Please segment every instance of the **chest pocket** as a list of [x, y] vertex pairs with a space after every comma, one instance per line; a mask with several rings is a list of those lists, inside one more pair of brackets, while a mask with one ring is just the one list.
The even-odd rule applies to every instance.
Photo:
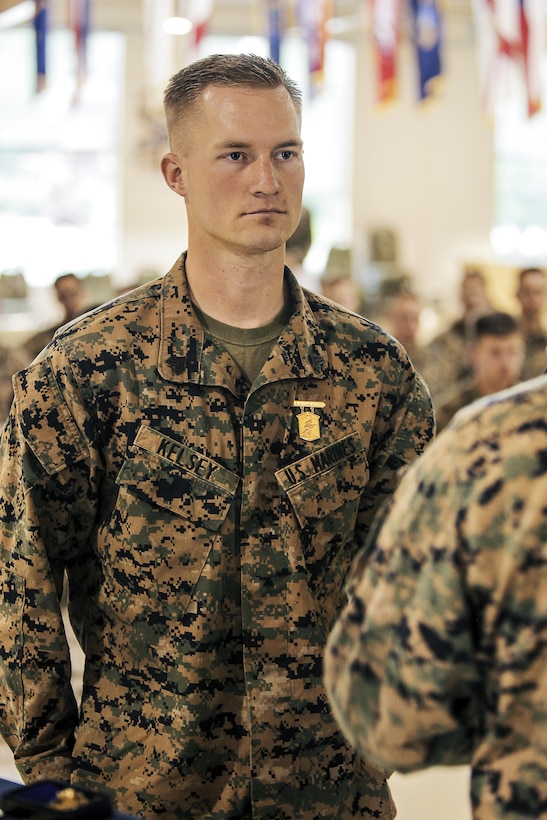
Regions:
[[346, 437], [293, 463], [277, 472], [276, 477], [281, 488], [287, 495], [301, 527], [305, 527], [306, 523], [330, 516], [341, 508], [358, 501], [368, 481], [369, 473], [365, 450], [358, 432], [354, 432]]
[[141, 499], [146, 500], [155, 506], [169, 511], [175, 515], [186, 518], [210, 531], [215, 532], [220, 528], [233, 501], [239, 481], [239, 477], [206, 456], [150, 428], [142, 426], [138, 432], [128, 458], [119, 473], [116, 483]]
[[116, 479], [119, 489], [115, 507], [105, 525], [100, 542], [104, 579], [102, 605], [119, 619], [133, 623], [139, 620], [143, 634], [144, 624], [152, 618], [156, 624], [161, 620], [181, 616], [186, 610], [196, 586], [203, 574], [223, 571], [222, 556], [212, 570], [208, 560], [233, 503], [239, 477], [208, 457], [153, 429], [142, 425]]

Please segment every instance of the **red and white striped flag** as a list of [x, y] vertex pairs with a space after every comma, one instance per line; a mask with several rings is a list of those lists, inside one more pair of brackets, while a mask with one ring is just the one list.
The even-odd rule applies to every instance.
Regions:
[[400, 17], [401, 11], [400, 0], [370, 0], [371, 6], [371, 28], [376, 67], [376, 77], [377, 83], [376, 98], [379, 103], [384, 103], [392, 101], [397, 97], [398, 52], [400, 36]]
[[510, 85], [510, 73], [516, 66], [522, 73], [526, 90], [528, 115], [531, 116], [541, 109], [541, 61], [545, 44], [545, 8], [543, 0], [473, 0], [473, 7], [478, 53], [479, 76], [484, 107], [488, 115], [493, 114], [496, 102]]
[[312, 94], [322, 86], [325, 60], [325, 48], [328, 37], [327, 25], [333, 14], [332, 0], [298, 0], [297, 7], [297, 19], [303, 38], [307, 45], [308, 55], [308, 63], [310, 82], [310, 90]]
[[521, 35], [522, 39], [524, 67], [528, 106], [528, 115], [531, 116], [541, 110], [541, 65], [545, 47], [545, 5], [544, 0], [520, 0]]
[[189, 0], [187, 16], [193, 25], [192, 33], [193, 49], [197, 50], [203, 39], [207, 34], [214, 9], [214, 0]]
[[69, 25], [74, 34], [77, 59], [77, 84], [79, 88], [84, 83], [87, 76], [87, 48], [90, 24], [90, 10], [91, 0], [68, 0], [68, 15]]

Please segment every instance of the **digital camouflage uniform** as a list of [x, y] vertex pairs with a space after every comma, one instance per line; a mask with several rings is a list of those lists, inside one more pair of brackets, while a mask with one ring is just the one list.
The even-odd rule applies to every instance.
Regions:
[[521, 378], [526, 379], [533, 378], [547, 371], [547, 330], [538, 329], [540, 330], [525, 332], [525, 352], [524, 363]]
[[360, 752], [380, 765], [405, 772], [435, 765], [472, 764], [472, 807], [477, 820], [518, 820], [547, 817], [547, 377], [542, 377], [464, 408], [417, 463], [408, 468], [397, 492], [382, 511], [349, 581], [351, 598], [330, 635], [325, 658], [325, 681], [334, 712], [348, 739]]
[[[356, 759], [332, 718], [322, 680], [322, 657], [327, 634], [344, 599], [344, 577], [381, 500], [393, 490], [399, 468], [423, 450], [431, 435], [430, 397], [399, 344], [371, 323], [302, 290], [287, 271], [295, 312], [251, 389], [227, 352], [201, 330], [189, 297], [181, 260], [166, 276], [93, 311], [62, 330], [37, 362], [17, 379], [15, 408], [3, 439], [0, 464], [3, 610], [1, 616], [2, 728], [25, 780], [52, 775], [111, 790], [121, 810], [153, 818], [392, 818], [394, 813], [383, 772]], [[69, 575], [71, 619], [86, 655], [82, 705], [79, 716], [70, 687], [69, 656], [58, 605], [64, 567]]]

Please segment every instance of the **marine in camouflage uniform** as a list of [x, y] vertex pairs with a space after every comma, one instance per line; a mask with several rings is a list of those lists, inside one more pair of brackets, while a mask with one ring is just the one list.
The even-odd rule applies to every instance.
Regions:
[[[345, 575], [381, 500], [394, 489], [399, 468], [421, 452], [431, 436], [431, 399], [400, 345], [372, 324], [302, 290], [285, 266], [285, 244], [301, 217], [304, 170], [300, 122], [301, 97], [276, 63], [253, 55], [212, 55], [182, 69], [171, 79], [164, 99], [171, 149], [160, 161], [166, 183], [185, 200], [188, 229], [187, 253], [165, 277], [65, 327], [36, 363], [16, 380], [16, 404], [3, 440], [0, 464], [3, 599], [2, 650], [5, 701], [3, 726], [25, 778], [53, 774], [111, 790], [120, 808], [143, 816], [200, 820], [393, 817], [384, 771], [357, 759], [332, 718], [322, 680], [323, 643], [342, 603]], [[78, 715], [71, 691], [67, 647], [58, 607], [64, 568], [69, 576], [69, 610], [86, 656], [82, 706]]]
[[472, 764], [471, 799], [476, 820], [511, 820], [547, 817], [547, 377], [542, 377], [482, 400], [462, 410], [416, 463], [409, 467], [398, 489], [380, 514], [349, 583], [350, 600], [331, 633], [326, 651], [325, 678], [334, 713], [347, 737], [360, 753], [382, 766], [407, 772], [435, 765]]

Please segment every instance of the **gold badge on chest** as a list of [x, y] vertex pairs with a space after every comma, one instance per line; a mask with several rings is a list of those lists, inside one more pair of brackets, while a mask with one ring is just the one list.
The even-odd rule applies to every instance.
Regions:
[[306, 441], [313, 441], [317, 440], [321, 437], [320, 420], [320, 415], [314, 411], [325, 407], [325, 402], [315, 401], [297, 401], [296, 399], [292, 405], [300, 410], [297, 417], [299, 436]]

